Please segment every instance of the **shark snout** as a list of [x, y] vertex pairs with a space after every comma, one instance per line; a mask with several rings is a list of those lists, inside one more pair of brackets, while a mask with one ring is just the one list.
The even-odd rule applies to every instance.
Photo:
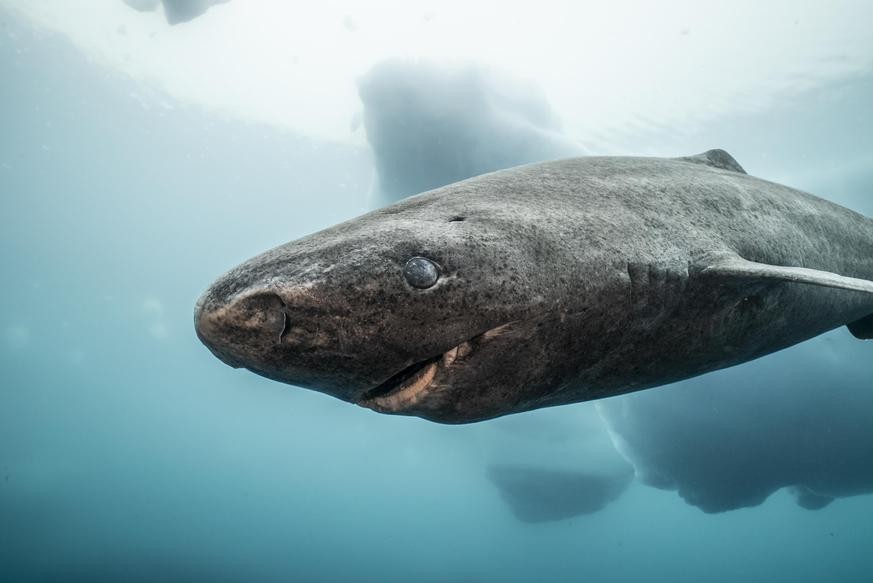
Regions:
[[277, 294], [269, 291], [258, 291], [242, 294], [224, 301], [217, 300], [209, 291], [199, 300], [195, 309], [195, 329], [200, 340], [219, 358], [227, 364], [236, 368], [256, 363], [259, 356], [264, 354], [281, 341], [286, 332], [287, 318], [284, 302]]

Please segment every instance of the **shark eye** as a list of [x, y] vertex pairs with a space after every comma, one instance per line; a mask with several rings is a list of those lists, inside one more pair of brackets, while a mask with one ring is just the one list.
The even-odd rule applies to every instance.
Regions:
[[413, 257], [407, 261], [403, 270], [403, 274], [408, 283], [415, 288], [424, 289], [432, 287], [437, 281], [440, 274], [438, 266], [431, 260], [421, 257]]

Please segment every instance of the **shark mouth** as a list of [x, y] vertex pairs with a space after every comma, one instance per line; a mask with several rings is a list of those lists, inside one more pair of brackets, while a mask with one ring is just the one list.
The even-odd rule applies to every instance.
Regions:
[[426, 397], [434, 386], [434, 380], [439, 370], [447, 368], [469, 355], [480, 341], [491, 339], [503, 333], [511, 322], [485, 331], [441, 354], [413, 364], [402, 370], [379, 385], [367, 391], [357, 404], [384, 413], [397, 413], [414, 406]]
[[461, 355], [465, 355], [472, 351], [471, 341], [466, 341], [444, 353], [413, 364], [394, 375], [384, 382], [366, 392], [360, 401], [359, 405], [381, 412], [397, 412], [410, 407], [421, 401], [429, 391], [439, 369], [447, 367], [454, 363]]

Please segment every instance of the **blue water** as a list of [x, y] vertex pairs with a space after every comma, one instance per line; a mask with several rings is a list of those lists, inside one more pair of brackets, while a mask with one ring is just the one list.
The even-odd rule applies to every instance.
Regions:
[[[784, 489], [759, 506], [706, 514], [672, 492], [634, 481], [619, 499], [593, 514], [534, 524], [518, 521], [485, 472], [495, 462], [581, 470], [621, 463], [592, 404], [579, 404], [470, 426], [446, 427], [418, 419], [384, 416], [314, 393], [271, 382], [220, 363], [195, 338], [192, 325], [193, 302], [217, 274], [263, 250], [361, 213], [374, 171], [367, 147], [320, 142], [266, 125], [247, 124], [180, 103], [89, 60], [65, 40], [0, 11], [0, 457], [0, 580], [9, 581], [556, 581], [864, 582], [873, 580], [873, 495], [847, 496], [816, 512], [799, 508]], [[727, 410], [712, 400], [704, 418], [740, 426], [795, 458], [818, 451], [804, 444], [825, 442], [838, 479], [861, 475], [873, 466], [873, 398], [873, 348], [840, 331], [749, 365], [658, 391], [678, 395], [690, 386], [717, 392], [751, 386], [774, 392]], [[792, 103], [717, 121], [692, 132], [653, 134], [627, 151], [687, 154], [718, 146], [730, 150], [749, 172], [810, 190], [873, 217], [873, 77], [862, 76], [807, 92]], [[799, 408], [792, 395], [835, 394], [843, 406], [799, 406], [802, 421], [785, 428], [780, 412]], [[726, 431], [701, 421], [697, 431]], [[648, 395], [626, 403], [642, 408]], [[736, 447], [757, 448], [752, 438]]]

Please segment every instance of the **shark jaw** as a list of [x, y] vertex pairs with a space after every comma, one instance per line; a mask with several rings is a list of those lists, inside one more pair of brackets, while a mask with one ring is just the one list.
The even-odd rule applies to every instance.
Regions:
[[474, 348], [482, 342], [486, 342], [499, 336], [516, 322], [509, 322], [490, 329], [471, 338], [438, 355], [413, 364], [394, 375], [379, 385], [367, 391], [359, 401], [358, 405], [383, 413], [402, 413], [424, 401], [437, 387], [446, 388], [435, 381], [440, 372], [455, 366], [460, 366], [465, 359], [474, 353]]
[[367, 391], [357, 404], [381, 413], [401, 413], [405, 410], [418, 404], [428, 396], [435, 385], [434, 381], [439, 371], [452, 366], [456, 361], [472, 352], [472, 340], [468, 340], [440, 355], [416, 363], [404, 369], [376, 387]]

